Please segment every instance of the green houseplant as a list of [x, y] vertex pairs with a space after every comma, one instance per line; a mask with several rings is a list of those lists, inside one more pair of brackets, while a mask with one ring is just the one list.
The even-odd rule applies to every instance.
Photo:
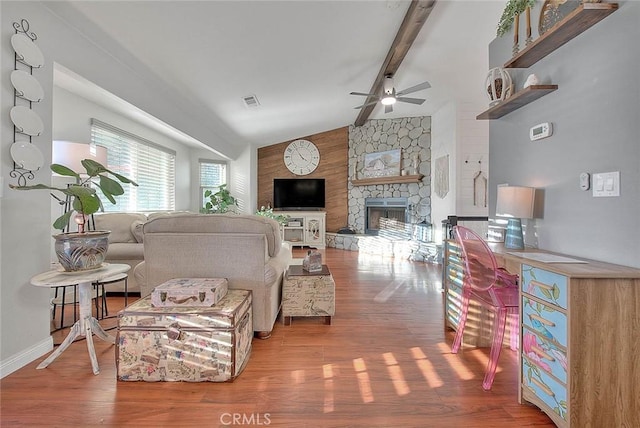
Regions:
[[226, 188], [227, 184], [223, 184], [219, 186], [218, 191], [214, 193], [210, 190], [205, 190], [204, 197], [209, 199], [201, 210], [201, 213], [218, 213], [235, 212], [235, 207], [237, 207], [237, 200], [231, 195], [229, 190]]
[[[120, 183], [138, 186], [135, 182], [130, 179], [108, 169], [98, 162], [91, 159], [85, 159], [81, 162], [86, 171], [81, 174], [61, 164], [53, 164], [49, 167], [53, 172], [63, 176], [74, 177], [76, 181], [65, 188], [55, 187], [43, 184], [38, 184], [27, 186], [19, 186], [9, 185], [14, 190], [49, 190], [52, 197], [60, 202], [65, 208], [64, 213], [54, 221], [53, 228], [63, 231], [68, 225], [74, 212], [77, 213], [73, 219], [78, 226], [78, 232], [69, 232], [55, 235], [56, 242], [55, 247], [58, 258], [65, 271], [77, 271], [93, 269], [101, 266], [108, 247], [108, 237], [111, 231], [86, 231], [85, 226], [90, 215], [103, 210], [103, 204], [96, 188], [112, 203], [116, 203], [114, 196], [122, 195], [125, 191]], [[61, 193], [62, 197], [58, 196], [53, 192]]]
[[262, 206], [259, 211], [258, 209], [255, 214], [258, 215], [276, 220], [280, 225], [286, 225], [289, 220], [289, 216], [282, 214], [278, 214], [270, 207], [266, 207]]

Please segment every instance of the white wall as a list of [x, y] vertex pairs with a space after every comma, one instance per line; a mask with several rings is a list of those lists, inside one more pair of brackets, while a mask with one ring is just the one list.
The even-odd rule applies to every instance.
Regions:
[[91, 127], [90, 122], [92, 117], [146, 139], [176, 152], [176, 210], [188, 210], [192, 207], [191, 176], [191, 149], [183, 144], [140, 124], [102, 107], [59, 87], [54, 87], [53, 96], [53, 139], [80, 142], [89, 142]]
[[[2, 234], [2, 247], [0, 296], [0, 376], [4, 376], [52, 349], [52, 340], [49, 334], [49, 289], [30, 286], [30, 277], [49, 269], [50, 262], [49, 251], [51, 238], [50, 231], [50, 198], [47, 193], [14, 191], [4, 187], [0, 219]], [[41, 12], [38, 4], [29, 2], [17, 3], [0, 2], [0, 39], [3, 47], [1, 51], [0, 86], [2, 103], [0, 107], [0, 148], [4, 186], [18, 183], [17, 179], [9, 175], [14, 166], [8, 154], [14, 138], [13, 125], [8, 119], [10, 110], [13, 105], [13, 90], [9, 77], [14, 65], [14, 54], [8, 42], [14, 33], [12, 23], [27, 17], [33, 31], [42, 38], [42, 30], [47, 27], [46, 18]], [[42, 151], [45, 161], [51, 158], [51, 107], [53, 80], [53, 59], [44, 49], [45, 66], [34, 71], [34, 76], [44, 89], [44, 100], [32, 106], [44, 123], [44, 132], [39, 137], [33, 137], [32, 142]], [[35, 179], [44, 183], [50, 183], [50, 171], [46, 168], [35, 173]]]
[[240, 212], [247, 214], [255, 213], [257, 209], [257, 148], [248, 145], [235, 159], [230, 162], [230, 190], [233, 196], [237, 198]]
[[[14, 66], [14, 53], [10, 46], [10, 37], [15, 34], [12, 23], [27, 19], [33, 32], [38, 35], [37, 44], [46, 60], [43, 68], [34, 70], [34, 75], [44, 89], [44, 100], [32, 107], [44, 122], [44, 132], [33, 140], [44, 156], [46, 165], [50, 164], [53, 120], [53, 78], [54, 62], [62, 65], [117, 96], [184, 132], [231, 158], [237, 157], [243, 150], [225, 140], [223, 130], [182, 94], [161, 84], [158, 79], [135, 58], [131, 57], [118, 45], [96, 33], [98, 31], [62, 2], [0, 1], [0, 39], [2, 43], [0, 75], [0, 119], [0, 145], [2, 178], [5, 186], [0, 207], [0, 220], [2, 232], [0, 271], [0, 376], [4, 376], [46, 353], [53, 348], [49, 330], [49, 290], [32, 286], [29, 280], [33, 276], [50, 268], [51, 220], [51, 198], [44, 192], [21, 192], [8, 189], [7, 184], [16, 184], [16, 178], [9, 176], [13, 164], [8, 155], [14, 137], [12, 123], [7, 119], [13, 103], [13, 91], [9, 76]], [[178, 208], [191, 206], [191, 190], [188, 185], [191, 167], [187, 166], [179, 170]], [[50, 170], [45, 166], [29, 184], [38, 182], [51, 183]], [[77, 131], [61, 128], [61, 135], [68, 131], [75, 138], [79, 138]], [[94, 32], [91, 40], [77, 30], [82, 26], [85, 33]], [[247, 169], [247, 175], [255, 176], [254, 170]]]
[[432, 117], [431, 152], [431, 170], [434, 174], [436, 170], [435, 161], [439, 158], [448, 154], [449, 158], [449, 192], [442, 198], [435, 193], [432, 184], [431, 211], [431, 220], [434, 227], [434, 241], [439, 242], [443, 239], [441, 223], [447, 216], [456, 214], [456, 204], [457, 192], [455, 182], [457, 175], [457, 128], [457, 113], [455, 103], [450, 102], [437, 111]]

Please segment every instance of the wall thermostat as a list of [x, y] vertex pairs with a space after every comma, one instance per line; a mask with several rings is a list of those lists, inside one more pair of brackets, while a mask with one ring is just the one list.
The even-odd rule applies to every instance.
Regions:
[[531, 141], [536, 141], [548, 137], [552, 135], [552, 124], [547, 122], [532, 127], [530, 130], [530, 137]]

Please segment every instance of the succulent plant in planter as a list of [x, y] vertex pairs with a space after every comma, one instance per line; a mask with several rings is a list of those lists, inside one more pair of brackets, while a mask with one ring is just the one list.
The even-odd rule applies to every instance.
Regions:
[[[85, 226], [90, 215], [103, 210], [102, 201], [95, 188], [91, 187], [93, 183], [111, 203], [116, 204], [115, 196], [123, 195], [124, 191], [121, 183], [137, 186], [135, 182], [123, 176], [108, 169], [101, 164], [91, 159], [85, 159], [80, 161], [87, 172], [79, 173], [63, 165], [57, 164], [51, 164], [50, 169], [57, 174], [75, 178], [76, 183], [64, 188], [53, 187], [45, 184], [38, 184], [27, 186], [19, 186], [9, 185], [14, 190], [47, 190], [62, 193], [62, 198], [51, 192], [51, 196], [65, 206], [65, 212], [53, 222], [53, 227], [62, 231], [68, 226], [74, 212], [76, 213], [73, 219], [78, 226], [78, 232], [69, 232], [55, 235], [56, 242], [55, 247], [58, 258], [65, 271], [76, 271], [93, 269], [102, 266], [108, 245], [108, 238], [110, 231], [86, 231]], [[67, 199], [71, 200], [71, 204], [66, 204]]]

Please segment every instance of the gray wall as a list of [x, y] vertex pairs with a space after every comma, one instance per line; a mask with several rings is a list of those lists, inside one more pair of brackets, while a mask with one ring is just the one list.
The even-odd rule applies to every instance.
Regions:
[[[529, 73], [535, 73], [543, 83], [559, 84], [559, 90], [490, 123], [490, 215], [495, 215], [496, 186], [501, 183], [531, 186], [544, 189], [544, 217], [535, 221], [538, 247], [549, 250], [640, 268], [640, 47], [640, 1], [621, 2], [618, 10], [528, 69], [511, 73], [519, 90]], [[580, 191], [578, 177], [581, 172], [594, 173], [620, 171], [621, 197], [594, 198], [590, 191]], [[490, 67], [501, 66], [511, 55], [512, 34], [493, 41], [490, 46]], [[534, 142], [529, 141], [528, 128], [542, 122], [552, 122], [555, 130], [552, 137]]]

